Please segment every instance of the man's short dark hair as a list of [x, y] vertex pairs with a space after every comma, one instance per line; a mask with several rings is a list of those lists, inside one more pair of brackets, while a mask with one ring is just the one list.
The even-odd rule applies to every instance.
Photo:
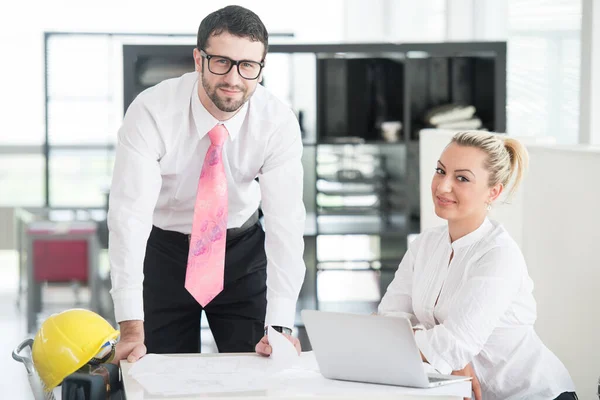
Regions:
[[227, 6], [211, 13], [202, 20], [198, 30], [197, 41], [197, 49], [204, 50], [210, 37], [214, 35], [219, 35], [225, 31], [232, 35], [244, 38], [248, 38], [252, 41], [259, 41], [263, 43], [265, 50], [264, 49], [263, 60], [266, 55], [268, 47], [268, 33], [264, 25], [258, 16], [250, 10], [240, 6]]

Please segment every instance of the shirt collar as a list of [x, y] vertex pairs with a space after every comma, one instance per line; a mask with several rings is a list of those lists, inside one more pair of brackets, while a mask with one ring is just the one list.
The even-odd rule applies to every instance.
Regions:
[[241, 109], [230, 119], [226, 121], [220, 121], [215, 118], [209, 113], [200, 101], [198, 94], [198, 81], [195, 82], [191, 97], [191, 105], [193, 117], [199, 137], [202, 138], [216, 125], [220, 123], [226, 126], [231, 141], [235, 140], [238, 135], [247, 113], [248, 107], [248, 102], [245, 102]]
[[455, 250], [463, 247], [468, 246], [478, 241], [486, 235], [493, 227], [493, 225], [490, 220], [486, 217], [481, 225], [477, 229], [470, 233], [453, 242], [450, 241], [450, 236], [448, 230], [447, 235], [448, 244]]

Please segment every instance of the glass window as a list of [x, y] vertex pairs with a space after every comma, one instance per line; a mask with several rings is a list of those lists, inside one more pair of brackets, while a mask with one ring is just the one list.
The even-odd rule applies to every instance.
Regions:
[[54, 100], [49, 102], [48, 111], [48, 127], [49, 143], [52, 145], [65, 144], [69, 145], [76, 144], [100, 144], [115, 143], [116, 141], [118, 127], [115, 124], [117, 110], [110, 102], [103, 100], [81, 99], [77, 100], [66, 99], [62, 100]]
[[580, 43], [581, 25], [581, 1], [567, 0], [509, 0], [507, 66], [507, 131], [516, 136], [550, 136], [555, 138], [558, 143], [573, 144], [578, 143], [579, 117]]
[[114, 151], [82, 150], [50, 150], [50, 206], [55, 207], [104, 207], [106, 202], [106, 196], [110, 183], [114, 161]]
[[49, 37], [47, 54], [48, 76], [48, 132], [50, 144], [103, 144], [115, 142], [118, 123], [122, 117], [120, 104], [117, 100], [117, 84], [121, 84], [117, 77], [116, 60], [120, 58], [114, 40], [108, 35], [78, 35], [54, 35]]
[[74, 35], [53, 35], [48, 38], [47, 58], [48, 72], [48, 96], [53, 97], [103, 97], [109, 95], [111, 88], [110, 84], [113, 79], [111, 65], [114, 61], [115, 57], [111, 43], [111, 37], [107, 35]]
[[11, 206], [40, 207], [44, 205], [45, 188], [44, 177], [44, 158], [42, 154], [26, 155], [3, 155], [0, 155], [0, 206]]
[[[31, 12], [27, 13], [28, 18], [20, 18], [13, 8], [9, 13], [4, 6], [0, 19], [0, 44], [2, 51], [0, 67], [0, 75], [2, 79], [2, 94], [0, 98], [0, 111], [1, 121], [0, 145], [41, 145], [44, 141], [44, 69], [43, 32], [31, 29], [31, 22], [36, 19]], [[12, 3], [16, 8], [24, 3]], [[29, 2], [29, 8], [34, 6]]]

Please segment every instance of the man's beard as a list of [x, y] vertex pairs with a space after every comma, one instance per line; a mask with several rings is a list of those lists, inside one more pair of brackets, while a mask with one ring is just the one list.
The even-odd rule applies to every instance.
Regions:
[[[205, 80], [203, 75], [202, 80], [202, 84], [204, 89], [208, 96], [218, 109], [224, 112], [233, 112], [238, 110], [247, 100], [249, 96], [245, 87], [241, 86], [230, 86], [226, 84], [221, 84], [211, 87], [209, 83]], [[217, 91], [220, 87], [221, 88], [240, 91], [242, 94], [242, 98], [238, 100], [235, 100], [231, 98], [224, 98], [220, 97]]]

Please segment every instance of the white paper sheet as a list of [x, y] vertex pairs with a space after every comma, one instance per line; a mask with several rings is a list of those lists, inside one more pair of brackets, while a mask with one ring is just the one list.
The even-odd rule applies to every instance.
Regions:
[[299, 362], [299, 356], [297, 351], [293, 344], [282, 334], [275, 330], [270, 325], [268, 328], [268, 337], [269, 343], [272, 348], [272, 352], [269, 358], [271, 359], [271, 365], [278, 370], [284, 370], [292, 367]]
[[132, 366], [128, 374], [138, 381], [150, 394], [161, 395], [182, 395], [207, 393], [247, 391], [265, 390], [267, 386], [267, 378], [275, 372], [274, 367], [268, 358], [257, 356], [185, 357], [167, 356], [152, 354], [148, 354]]
[[431, 389], [421, 389], [340, 381], [324, 378], [319, 371], [313, 352], [303, 352], [299, 357], [294, 348], [294, 353], [279, 349], [281, 344], [286, 349], [286, 343], [275, 339], [272, 344], [274, 355], [280, 350], [279, 356], [290, 366], [284, 369], [280, 368], [282, 361], [277, 359], [277, 354], [274, 358], [255, 355], [206, 357], [192, 356], [169, 356], [148, 354], [129, 368], [129, 375], [139, 382], [149, 394], [163, 396], [184, 396], [216, 393], [249, 392], [267, 392], [271, 394], [294, 395], [325, 395], [364, 394], [365, 398], [378, 394], [454, 395], [468, 397], [471, 392], [470, 382], [462, 382]]
[[282, 334], [269, 327], [269, 342], [272, 348], [272, 353], [270, 357], [264, 357], [256, 355], [237, 356], [201, 357], [194, 356], [188, 357], [180, 357], [149, 354], [134, 364], [129, 370], [129, 374], [141, 384], [148, 393], [155, 395], [188, 395], [206, 393], [214, 393], [248, 391], [265, 391], [269, 386], [271, 376], [287, 369], [294, 368], [315, 367], [314, 357], [308, 357], [308, 361], [299, 356], [293, 344]]
[[309, 371], [319, 372], [318, 364], [315, 356], [313, 352], [309, 351], [310, 352], [302, 352], [297, 363], [289, 369], [296, 369], [300, 370]]

